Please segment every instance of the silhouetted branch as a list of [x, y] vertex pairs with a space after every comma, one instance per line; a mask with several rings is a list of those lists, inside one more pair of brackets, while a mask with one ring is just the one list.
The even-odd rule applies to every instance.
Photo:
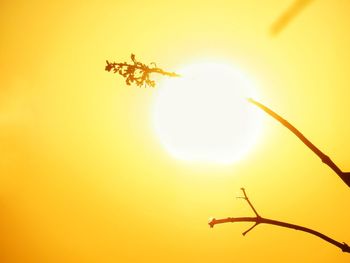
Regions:
[[135, 55], [131, 53], [131, 59], [134, 64], [129, 64], [125, 62], [123, 63], [110, 62], [106, 60], [107, 66], [106, 64], [105, 70], [109, 72], [113, 71], [114, 73], [118, 73], [126, 79], [126, 85], [130, 85], [133, 83], [140, 87], [143, 85], [146, 87], [147, 86], [155, 87], [155, 81], [150, 79], [150, 73], [156, 73], [167, 76], [172, 77], [178, 77], [179, 75], [175, 73], [165, 71], [160, 68], [158, 68], [154, 62], [150, 63], [151, 66], [148, 66], [136, 60]]
[[246, 193], [244, 188], [241, 188], [242, 191], [244, 195], [244, 197], [238, 197], [241, 198], [247, 201], [247, 202], [257, 217], [260, 217], [258, 213], [255, 208], [250, 201]]
[[280, 33], [290, 22], [290, 21], [298, 15], [305, 7], [313, 1], [314, 0], [295, 0], [295, 2], [274, 22], [270, 29], [271, 35], [276, 35]]
[[250, 231], [260, 224], [268, 224], [288, 228], [297, 230], [305, 232], [314, 235], [339, 248], [344, 252], [350, 253], [350, 247], [345, 243], [341, 243], [319, 232], [312, 229], [301, 226], [280, 221], [265, 218], [258, 215], [254, 207], [249, 200], [244, 189], [245, 188], [241, 188], [244, 194], [245, 198], [244, 198], [248, 203], [251, 208], [256, 215], [256, 217], [230, 217], [222, 219], [216, 219], [214, 218], [210, 220], [209, 224], [212, 229], [216, 224], [240, 222], [254, 222], [255, 224], [246, 231], [241, 234], [246, 235]]
[[266, 106], [250, 98], [247, 100], [264, 111], [272, 117], [278, 121], [293, 133], [310, 149], [322, 160], [322, 162], [329, 166], [344, 182], [349, 188], [350, 186], [350, 172], [345, 172], [341, 171], [339, 167], [326, 155], [320, 150], [303, 135], [302, 133], [286, 120]]

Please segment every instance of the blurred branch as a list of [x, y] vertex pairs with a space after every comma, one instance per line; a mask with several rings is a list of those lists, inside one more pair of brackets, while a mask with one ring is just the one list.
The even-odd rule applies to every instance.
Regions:
[[246, 231], [241, 234], [245, 235], [255, 227], [261, 224], [268, 224], [301, 231], [311, 234], [320, 238], [331, 244], [340, 248], [343, 252], [350, 253], [350, 247], [345, 243], [341, 243], [317, 231], [301, 226], [280, 221], [269, 219], [262, 217], [257, 214], [256, 210], [249, 200], [247, 196], [244, 188], [241, 188], [245, 197], [241, 197], [246, 200], [253, 211], [256, 215], [256, 217], [230, 217], [222, 219], [216, 219], [214, 218], [210, 220], [209, 224], [212, 229], [216, 224], [240, 222], [254, 222], [255, 224], [250, 228]]
[[117, 73], [124, 77], [127, 85], [131, 85], [133, 83], [140, 87], [143, 85], [146, 86], [155, 87], [155, 81], [150, 79], [150, 73], [157, 73], [165, 76], [174, 77], [178, 77], [179, 75], [173, 72], [169, 72], [165, 71], [160, 68], [158, 68], [154, 62], [150, 63], [150, 67], [136, 60], [135, 55], [131, 54], [132, 65], [125, 62], [123, 63], [110, 62], [106, 60], [107, 66], [106, 64], [105, 70], [109, 72]]
[[270, 31], [271, 35], [275, 36], [276, 35], [280, 33], [291, 21], [293, 19], [309, 4], [314, 0], [295, 0], [295, 2], [272, 24]]
[[350, 172], [345, 172], [341, 171], [339, 167], [325, 154], [320, 150], [303, 135], [302, 133], [286, 120], [266, 106], [250, 98], [251, 99], [248, 99], [249, 102], [255, 105], [264, 111], [272, 117], [279, 122], [293, 133], [311, 150], [322, 160], [322, 162], [329, 166], [343, 181], [349, 188], [350, 186]]

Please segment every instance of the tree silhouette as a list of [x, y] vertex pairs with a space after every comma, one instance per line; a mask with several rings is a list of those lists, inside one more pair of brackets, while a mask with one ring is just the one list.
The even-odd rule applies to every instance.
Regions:
[[[232, 222], [254, 222], [255, 224], [243, 233], [244, 236], [258, 225], [261, 224], [268, 224], [297, 230], [314, 235], [339, 248], [344, 252], [350, 253], [350, 248], [345, 242], [341, 243], [319, 232], [309, 228], [289, 223], [266, 218], [260, 216], [250, 201], [244, 188], [241, 188], [244, 196], [239, 198], [246, 200], [256, 216], [254, 217], [230, 217], [222, 219], [217, 219], [213, 218], [209, 222], [210, 227], [212, 228], [217, 224]], [[107, 61], [107, 64], [105, 70], [109, 72], [113, 70], [114, 73], [118, 73], [126, 79], [126, 84], [130, 86], [133, 82], [139, 87], [143, 85], [146, 86], [155, 87], [155, 81], [150, 80], [149, 75], [152, 73], [157, 73], [165, 76], [174, 77], [178, 77], [179, 75], [173, 72], [168, 72], [156, 67], [155, 63], [151, 63], [154, 67], [150, 67], [140, 62], [136, 61], [134, 54], [131, 54], [131, 59], [134, 64], [120, 63], [111, 63]], [[259, 108], [279, 122], [293, 133], [327, 165], [339, 176], [348, 187], [350, 187], [350, 172], [344, 172], [325, 154], [307, 139], [302, 133], [286, 120], [269, 108], [261, 103], [251, 98], [247, 98], [248, 101]]]

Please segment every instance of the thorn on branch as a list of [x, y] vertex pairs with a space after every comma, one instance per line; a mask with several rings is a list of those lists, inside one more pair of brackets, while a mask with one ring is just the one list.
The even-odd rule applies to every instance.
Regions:
[[162, 69], [157, 67], [155, 63], [153, 62], [148, 66], [136, 60], [135, 54], [131, 54], [130, 59], [131, 57], [132, 64], [128, 64], [127, 62], [119, 63], [106, 61], [107, 65], [105, 66], [105, 70], [109, 72], [117, 73], [125, 78], [125, 81], [127, 85], [135, 84], [139, 87], [143, 86], [146, 87], [155, 87], [156, 84], [155, 81], [150, 79], [150, 73], [157, 73], [165, 76], [174, 77], [178, 77], [179, 75], [173, 72], [167, 72]]

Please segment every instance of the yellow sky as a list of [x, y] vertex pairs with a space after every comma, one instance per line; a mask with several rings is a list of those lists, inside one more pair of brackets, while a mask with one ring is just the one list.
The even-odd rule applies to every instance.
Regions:
[[254, 151], [241, 162], [229, 166], [190, 163], [174, 159], [162, 148], [151, 124], [151, 108], [157, 89], [142, 89], [126, 86], [122, 78], [104, 71], [105, 60], [125, 61], [133, 52], [144, 62], [156, 61], [160, 66], [170, 70], [206, 57], [230, 61], [254, 78], [264, 103], [289, 120], [326, 153], [345, 171], [349, 171], [350, 127], [349, 117], [350, 19], [350, 2], [342, 0], [330, 1], [315, 0], [275, 38], [270, 37], [269, 29], [274, 21], [294, 1], [290, 0], [244, 1], [196, 1], [192, 0], [166, 1], [9, 1], [0, 3], [0, 66], [1, 72], [0, 89], [0, 252], [1, 262], [107, 262], [184, 262], [314, 262], [349, 262], [349, 255], [321, 240], [303, 233], [271, 226], [259, 226], [245, 238], [240, 235], [250, 224], [226, 224], [210, 229], [207, 224], [208, 217], [254, 216], [245, 202], [234, 198], [244, 185], [260, 213], [264, 216], [314, 228], [340, 241], [350, 242], [349, 190], [340, 179], [287, 130], [267, 115], [264, 135]]

